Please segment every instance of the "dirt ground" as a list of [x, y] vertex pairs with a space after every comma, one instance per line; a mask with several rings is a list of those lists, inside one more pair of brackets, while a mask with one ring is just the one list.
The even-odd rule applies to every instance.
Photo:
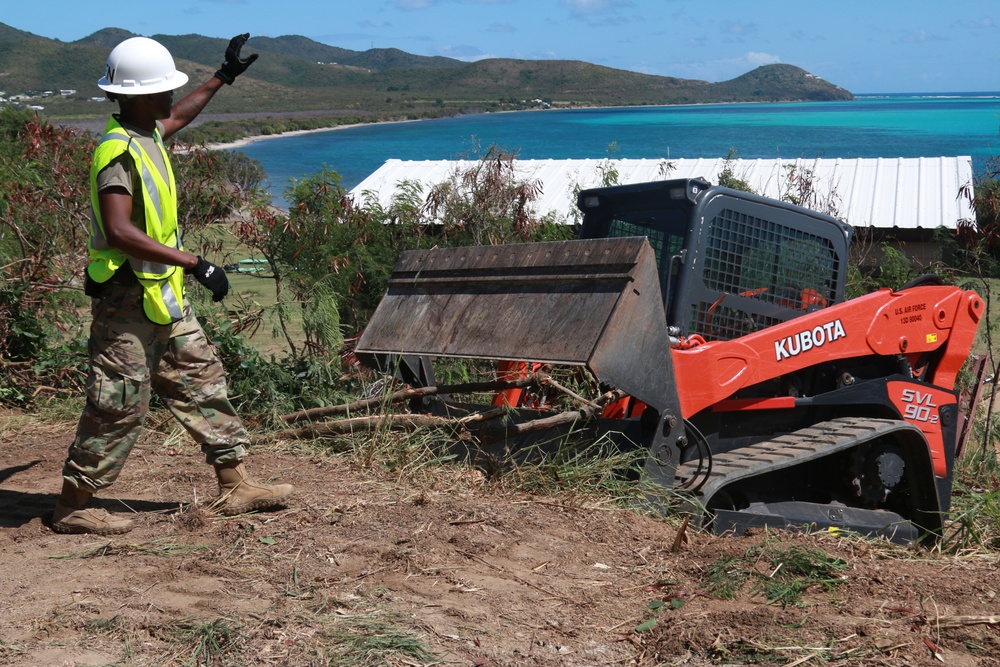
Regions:
[[[436, 469], [425, 482], [403, 482], [384, 473], [347, 466], [341, 458], [277, 446], [252, 453], [251, 470], [297, 484], [297, 494], [284, 510], [225, 519], [211, 517], [193, 503], [215, 494], [213, 478], [194, 448], [180, 439], [143, 438], [119, 481], [100, 500], [109, 511], [135, 512], [136, 530], [111, 538], [56, 535], [46, 525], [60, 482], [59, 471], [74, 424], [44, 425], [14, 414], [0, 417], [0, 664], [27, 667], [122, 665], [692, 665], [729, 664], [1000, 665], [1000, 579], [996, 554], [947, 557], [835, 537], [760, 533], [742, 538], [724, 538], [688, 531], [675, 550], [679, 523], [566, 497], [511, 494], [495, 489], [474, 472], [457, 467]], [[773, 579], [781, 568], [758, 557], [763, 546], [789, 554], [794, 548], [819, 550], [845, 566], [830, 584], [810, 586], [792, 605], [769, 604], [754, 585], [738, 588], [728, 600], [710, 591], [711, 573], [745, 566]]]

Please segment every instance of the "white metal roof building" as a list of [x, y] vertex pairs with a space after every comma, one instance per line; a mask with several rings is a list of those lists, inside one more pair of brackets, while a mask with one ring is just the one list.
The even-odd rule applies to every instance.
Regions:
[[[676, 159], [672, 160], [638, 159], [514, 160], [514, 167], [519, 179], [539, 181], [543, 192], [533, 205], [538, 216], [550, 214], [557, 220], [570, 223], [576, 220], [575, 194], [579, 189], [602, 186], [607, 171], [616, 170], [619, 185], [657, 180], [700, 177], [717, 184], [721, 172], [728, 167], [736, 178], [743, 180], [757, 193], [780, 200], [794, 190], [789, 177], [792, 172], [812, 179], [813, 201], [804, 205], [830, 213], [854, 226], [891, 230], [931, 231], [940, 226], [955, 229], [961, 221], [976, 222], [972, 199], [973, 168], [971, 156], [950, 157], [827, 159], [793, 160], [771, 159]], [[425, 196], [432, 187], [475, 164], [471, 161], [405, 161], [392, 158], [350, 191], [358, 202], [369, 197], [388, 207], [400, 183], [419, 183]]]

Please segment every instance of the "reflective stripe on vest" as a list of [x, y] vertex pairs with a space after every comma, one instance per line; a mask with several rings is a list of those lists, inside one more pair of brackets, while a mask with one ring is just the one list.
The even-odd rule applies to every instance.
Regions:
[[144, 288], [143, 306], [146, 314], [153, 323], [170, 324], [183, 318], [183, 273], [180, 267], [141, 260], [108, 245], [98, 200], [97, 175], [115, 159], [127, 151], [140, 175], [143, 187], [145, 233], [162, 244], [181, 249], [182, 245], [177, 225], [176, 200], [176, 186], [171, 166], [158, 129], [154, 133], [154, 140], [161, 154], [166, 169], [167, 181], [163, 179], [155, 165], [139, 143], [133, 140], [113, 116], [105, 127], [105, 133], [95, 150], [91, 171], [91, 197], [92, 201], [89, 274], [98, 283], [107, 282], [126, 261]]

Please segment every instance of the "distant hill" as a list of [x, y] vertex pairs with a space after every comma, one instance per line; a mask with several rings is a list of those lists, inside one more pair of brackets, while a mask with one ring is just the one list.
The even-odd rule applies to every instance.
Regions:
[[117, 28], [106, 28], [73, 43], [80, 45], [97, 47], [103, 51], [108, 52], [121, 42], [136, 35], [128, 31]]
[[[372, 49], [360, 52], [322, 44], [301, 36], [252, 37], [244, 52], [262, 55], [238, 84], [213, 100], [211, 111], [216, 115], [313, 114], [349, 113], [370, 118], [414, 118], [533, 107], [620, 106], [756, 101], [853, 100], [852, 93], [792, 65], [766, 65], [730, 81], [719, 83], [643, 74], [578, 61], [490, 59], [470, 63], [448, 58], [413, 55], [397, 49]], [[71, 43], [40, 37], [0, 23], [0, 89], [8, 95], [64, 90], [77, 91], [71, 95], [51, 97], [44, 101], [45, 112], [55, 118], [81, 118], [106, 115], [109, 109], [90, 100], [103, 94], [96, 86], [111, 47], [134, 34], [112, 26]], [[221, 62], [228, 40], [194, 35], [152, 35], [171, 50], [180, 69], [191, 76], [190, 88], [209, 77]]]

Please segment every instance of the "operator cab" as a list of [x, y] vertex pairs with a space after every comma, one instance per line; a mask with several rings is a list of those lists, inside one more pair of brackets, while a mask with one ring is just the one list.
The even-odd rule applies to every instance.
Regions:
[[579, 192], [577, 204], [583, 215], [581, 239], [646, 236], [655, 253], [668, 325], [684, 336], [699, 334], [707, 340], [730, 340], [843, 300], [851, 227], [835, 218], [793, 205], [720, 186], [699, 179], [681, 179], [590, 189]]

